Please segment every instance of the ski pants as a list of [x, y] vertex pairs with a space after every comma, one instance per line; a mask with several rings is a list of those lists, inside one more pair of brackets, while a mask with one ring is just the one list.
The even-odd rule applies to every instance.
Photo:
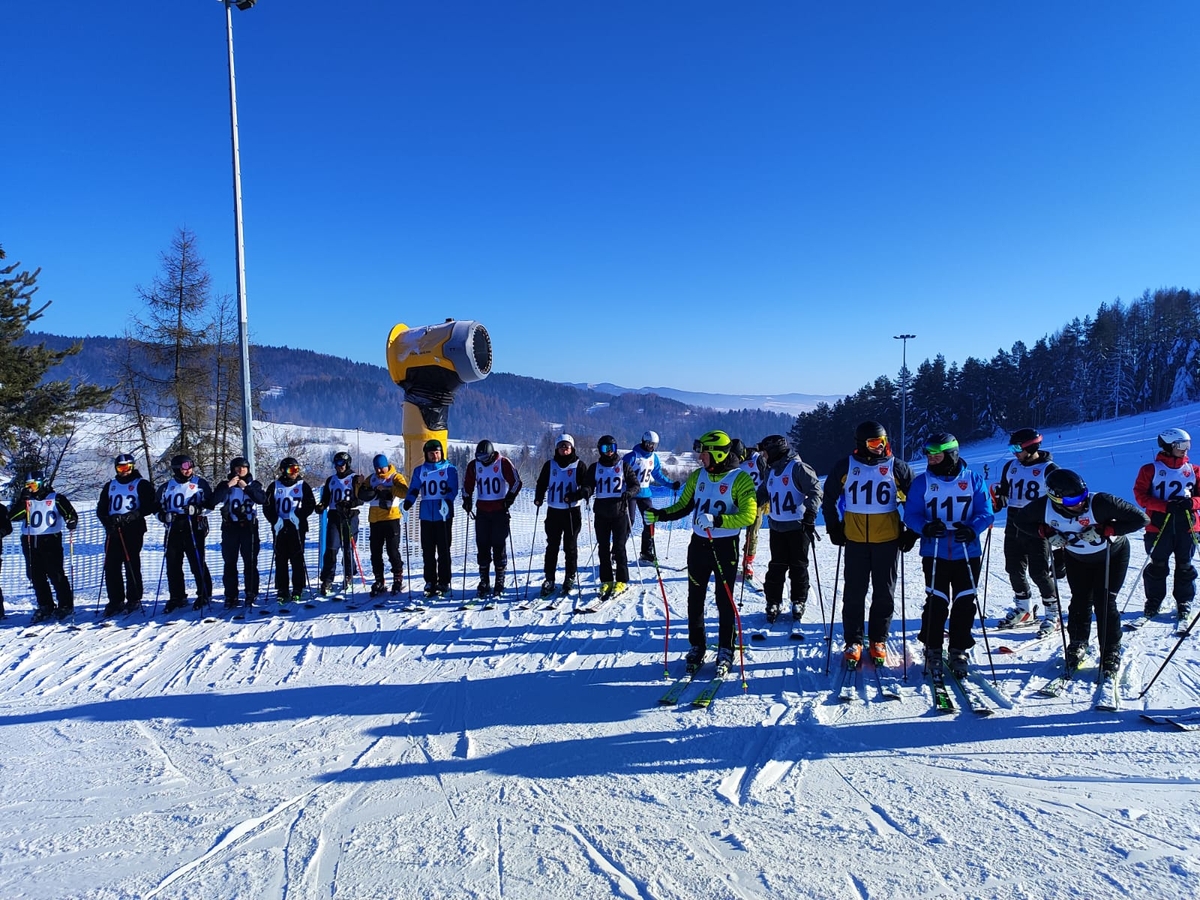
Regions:
[[1145, 547], [1150, 558], [1144, 570], [1143, 581], [1145, 596], [1144, 613], [1152, 616], [1158, 613], [1166, 596], [1170, 560], [1174, 560], [1173, 596], [1178, 610], [1190, 607], [1196, 593], [1195, 584], [1197, 573], [1192, 561], [1196, 550], [1196, 537], [1189, 527], [1190, 523], [1185, 516], [1172, 515], [1157, 534], [1148, 533], [1144, 535]]
[[802, 605], [806, 602], [810, 585], [808, 569], [811, 538], [804, 528], [783, 531], [773, 527], [768, 532], [770, 556], [767, 572], [763, 585], [763, 591], [768, 606], [781, 605], [784, 591], [785, 580], [790, 582], [791, 603]]
[[443, 521], [420, 520], [420, 534], [423, 562], [423, 575], [426, 588], [449, 589], [452, 576], [451, 541], [453, 522], [453, 517]]
[[187, 594], [182, 562], [186, 558], [197, 589], [197, 598], [206, 601], [212, 597], [212, 581], [205, 559], [205, 547], [203, 535], [198, 537], [194, 521], [185, 516], [176, 516], [169, 527], [165, 548], [169, 598], [172, 602], [181, 603], [186, 600]]
[[60, 611], [74, 610], [74, 597], [72, 587], [64, 569], [63, 541], [61, 533], [40, 535], [22, 535], [22, 546], [25, 558], [27, 575], [32, 585], [39, 609], [45, 611], [54, 610], [56, 594]]
[[622, 507], [614, 507], [612, 511], [596, 509], [594, 523], [599, 561], [600, 579], [602, 583], [610, 583], [614, 581], [629, 582], [629, 573], [627, 551], [627, 544], [630, 532], [628, 516]]
[[1003, 548], [1006, 572], [1015, 595], [1026, 595], [1030, 593], [1030, 579], [1036, 585], [1043, 601], [1054, 599], [1054, 588], [1050, 574], [1051, 565], [1049, 544], [1045, 539], [1022, 532], [1012, 525], [1005, 527]]
[[507, 509], [497, 511], [477, 511], [475, 518], [475, 528], [477, 552], [477, 562], [481, 579], [488, 580], [493, 562], [496, 572], [496, 587], [502, 586], [503, 574], [507, 568], [507, 557], [506, 542], [509, 534], [510, 518]]
[[736, 613], [733, 603], [733, 589], [738, 572], [738, 535], [710, 538], [693, 534], [687, 553], [688, 581], [688, 633], [691, 646], [706, 647], [705, 608], [709, 580], [715, 576], [715, 591], [718, 614], [718, 647], [733, 650], [736, 625]]
[[385, 549], [392, 574], [393, 583], [400, 583], [403, 578], [403, 563], [399, 548], [402, 519], [389, 519], [369, 523], [369, 536], [371, 563], [373, 578], [376, 585], [384, 585], [386, 573], [384, 566], [384, 557]]
[[1127, 538], [1112, 539], [1105, 552], [1081, 555], [1067, 551], [1067, 580], [1071, 590], [1067, 624], [1068, 635], [1071, 641], [1088, 642], [1090, 638], [1092, 615], [1096, 615], [1097, 626], [1101, 655], [1120, 647], [1122, 631], [1117, 603], [1117, 598], [1126, 576], [1130, 557], [1130, 548]]
[[304, 557], [304, 534], [291, 523], [285, 520], [274, 538], [274, 551], [275, 583], [277, 595], [281, 600], [302, 594], [307, 580], [306, 567]]
[[357, 536], [359, 529], [359, 518], [356, 513], [345, 518], [331, 511], [327, 515], [325, 529], [324, 554], [319, 575], [320, 581], [324, 583], [331, 583], [334, 579], [339, 549], [341, 551], [344, 580], [352, 580], [355, 569], [353, 539]]
[[642, 523], [640, 543], [640, 555], [644, 557], [656, 557], [653, 530], [645, 522], [644, 513], [653, 506], [651, 497], [635, 496], [628, 501], [630, 527], [631, 531], [636, 518], [640, 518]]
[[927, 596], [921, 619], [921, 627], [918, 638], [930, 650], [943, 648], [947, 617], [949, 616], [949, 644], [951, 649], [965, 651], [974, 646], [972, 627], [976, 610], [976, 590], [982, 567], [982, 557], [951, 560], [933, 557], [922, 557]]
[[872, 598], [866, 630], [871, 641], [884, 641], [888, 637], [895, 604], [895, 591], [899, 562], [899, 544], [897, 540], [875, 543], [847, 541], [844, 550], [844, 585], [843, 618], [844, 642], [850, 644], [864, 642], [864, 622], [867, 618], [866, 601], [868, 586], [872, 586]]
[[559, 548], [561, 541], [565, 559], [565, 578], [574, 579], [577, 573], [578, 559], [578, 538], [582, 525], [582, 510], [577, 506], [563, 509], [550, 507], [547, 511], [544, 525], [546, 538], [546, 547], [544, 563], [544, 573], [547, 580], [553, 582], [557, 571]]
[[260, 576], [258, 565], [260, 542], [258, 522], [245, 523], [227, 522], [222, 525], [221, 538], [221, 549], [223, 561], [223, 579], [224, 599], [227, 604], [235, 604], [238, 599], [238, 561], [243, 561], [245, 600], [249, 606], [256, 599], [260, 589]]
[[123, 527], [115, 526], [109, 529], [106, 537], [104, 567], [105, 582], [109, 606], [115, 609], [129, 606], [135, 608], [140, 604], [144, 592], [141, 562], [141, 553], [145, 532], [144, 523], [136, 526]]

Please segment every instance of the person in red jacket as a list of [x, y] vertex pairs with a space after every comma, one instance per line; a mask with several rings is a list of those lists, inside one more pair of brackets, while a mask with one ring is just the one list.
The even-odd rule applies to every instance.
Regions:
[[1134, 483], [1135, 500], [1151, 518], [1144, 539], [1149, 558], [1143, 573], [1145, 599], [1143, 623], [1158, 614], [1166, 596], [1169, 561], [1173, 556], [1175, 565], [1173, 594], [1179, 619], [1184, 627], [1189, 620], [1197, 573], [1192, 561], [1196, 550], [1200, 525], [1196, 513], [1199, 497], [1197, 469], [1189, 463], [1190, 435], [1180, 428], [1168, 428], [1158, 436], [1159, 451], [1153, 461], [1142, 466]]

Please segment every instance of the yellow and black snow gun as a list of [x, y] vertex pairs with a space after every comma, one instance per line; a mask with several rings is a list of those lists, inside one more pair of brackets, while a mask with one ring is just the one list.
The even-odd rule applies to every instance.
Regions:
[[492, 344], [486, 328], [478, 322], [447, 319], [443, 323], [410, 329], [405, 324], [398, 324], [391, 330], [387, 342], [387, 364], [390, 376], [405, 393], [402, 425], [405, 444], [405, 469], [410, 480], [417, 465], [423, 462], [422, 447], [427, 440], [437, 439], [447, 448], [447, 412], [460, 385], [481, 381], [487, 377], [492, 368]]

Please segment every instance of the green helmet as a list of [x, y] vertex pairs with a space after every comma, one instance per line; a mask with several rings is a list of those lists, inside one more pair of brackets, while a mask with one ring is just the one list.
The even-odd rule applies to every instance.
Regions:
[[704, 434], [694, 442], [694, 453], [708, 452], [714, 465], [719, 465], [724, 462], [731, 450], [732, 442], [728, 434], [719, 430], [714, 430]]

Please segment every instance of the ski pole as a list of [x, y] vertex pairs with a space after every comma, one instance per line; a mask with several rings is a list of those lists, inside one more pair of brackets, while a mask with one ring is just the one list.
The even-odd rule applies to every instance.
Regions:
[[983, 596], [982, 597], [982, 614], [986, 616], [987, 606], [987, 596], [990, 573], [990, 550], [993, 527], [989, 525], [983, 552], [984, 562], [982, 585]]
[[987, 632], [983, 608], [980, 602], [979, 595], [970, 559], [966, 554], [966, 548], [964, 544], [964, 558], [969, 582], [972, 592], [975, 606], [980, 619], [981, 630], [992, 674], [992, 684], [998, 688], [998, 680], [994, 666], [994, 662], [990, 648], [990, 644]]
[[[674, 528], [668, 526], [667, 556], [668, 560], [670, 557], [670, 546]], [[676, 492], [673, 488], [672, 493], [672, 498], [671, 507], [676, 503]]]
[[1175, 644], [1149, 682], [1138, 696], [1139, 700], [1145, 697], [1146, 694], [1153, 685], [1161, 673], [1169, 663], [1179, 648], [1191, 633], [1199, 620], [1200, 622], [1200, 611], [1192, 620], [1183, 634], [1181, 634]]
[[466, 518], [464, 524], [464, 551], [463, 574], [463, 593], [464, 599], [467, 598], [467, 571], [470, 537], [470, 533], [471, 523], [474, 517], [470, 511], [466, 511]]
[[319, 579], [321, 578], [322, 571], [325, 567], [325, 558], [328, 540], [328, 509], [322, 509], [319, 515], [318, 530], [318, 558], [317, 560]]
[[1097, 629], [1102, 656], [1100, 669], [1097, 674], [1097, 685], [1103, 682], [1103, 653], [1105, 652], [1107, 632], [1107, 610], [1110, 603], [1115, 607], [1115, 598], [1111, 597], [1109, 592], [1110, 578], [1111, 545], [1106, 537], [1105, 540], [1104, 596], [1103, 609], [1096, 607]]
[[1137, 577], [1131, 581], [1130, 590], [1122, 607], [1121, 612], [1125, 612], [1136, 588], [1136, 585], [1142, 580], [1145, 570], [1153, 559], [1153, 554], [1157, 546], [1159, 541], [1166, 530], [1172, 514], [1168, 512], [1149, 550], [1145, 561], [1140, 569]]
[[905, 560], [905, 553], [900, 552], [900, 570], [901, 602], [902, 624], [901, 632], [902, 636], [903, 680], [907, 684], [907, 626], [906, 603]]
[[835, 626], [838, 585], [840, 576], [843, 546], [839, 544], [835, 570], [835, 575], [833, 585], [833, 592], [828, 633], [826, 637], [827, 653], [825, 675], [828, 676], [830, 668], [833, 636]]
[[[730, 605], [733, 610], [737, 626], [737, 634], [740, 662], [740, 668], [743, 692], [748, 690], [748, 685], [745, 674], [744, 661], [745, 648], [740, 618], [740, 614], [734, 601], [729, 583], [724, 579], [722, 566], [717, 555], [710, 528], [705, 528], [709, 543], [709, 547], [720, 581], [725, 588]], [[737, 538], [735, 534], [733, 538], [735, 567], [736, 561]]]
[[163, 556], [160, 568], [160, 574], [156, 591], [155, 599], [151, 614], [151, 618], [155, 615], [157, 610], [157, 606], [160, 598], [162, 581], [165, 569], [167, 550], [167, 535], [164, 534]]
[[535, 518], [533, 524], [533, 529], [531, 535], [531, 548], [529, 556], [529, 561], [527, 569], [527, 576], [524, 594], [522, 598], [524, 603], [528, 601], [529, 591], [531, 581], [532, 573], [533, 558], [536, 541], [538, 517], [540, 513], [540, 505], [535, 504]]
[[512, 562], [514, 574], [514, 601], [516, 596], [515, 585], [515, 576], [517, 560], [515, 550], [515, 546], [512, 533], [511, 524], [508, 531], [509, 551], [512, 557]]
[[1051, 559], [1051, 577], [1053, 585], [1059, 625], [1064, 655], [1064, 666], [1067, 650], [1067, 637], [1058, 583], [1058, 579], [1055, 574], [1053, 559]]
[[411, 524], [411, 516], [404, 518], [404, 538], [405, 560], [405, 567], [408, 574], [408, 598], [411, 599], [412, 593], [412, 584], [413, 572], [411, 564], [411, 556], [409, 528]]
[[197, 589], [198, 600], [203, 599], [203, 606], [207, 607], [210, 603], [211, 590], [206, 567], [195, 536], [194, 521], [191, 516], [187, 516], [193, 552], [193, 575], [198, 578]]
[[106, 583], [106, 574], [107, 556], [110, 539], [110, 534], [106, 533], [103, 558], [104, 562], [101, 573], [100, 586], [97, 593], [94, 616], [97, 617], [101, 614], [100, 602], [102, 598]]
[[[665, 618], [664, 647], [664, 678], [669, 678], [669, 666], [668, 662], [669, 656], [670, 618], [669, 604], [656, 553], [655, 555], [655, 568], [661, 594], [664, 602]], [[653, 543], [655, 525], [649, 523], [651, 537]]]
[[825, 610], [822, 589], [819, 574], [819, 566], [816, 559], [815, 540], [813, 533], [809, 533], [810, 554], [812, 559], [815, 581], [821, 611], [822, 621], [822, 633], [825, 634]]
[[[350, 542], [353, 552], [355, 562], [362, 586], [366, 589], [365, 572], [362, 566], [360, 557], [358, 552], [356, 538], [350, 535]], [[353, 590], [353, 579], [351, 575], [350, 581]], [[346, 530], [349, 532], [348, 525]]]

